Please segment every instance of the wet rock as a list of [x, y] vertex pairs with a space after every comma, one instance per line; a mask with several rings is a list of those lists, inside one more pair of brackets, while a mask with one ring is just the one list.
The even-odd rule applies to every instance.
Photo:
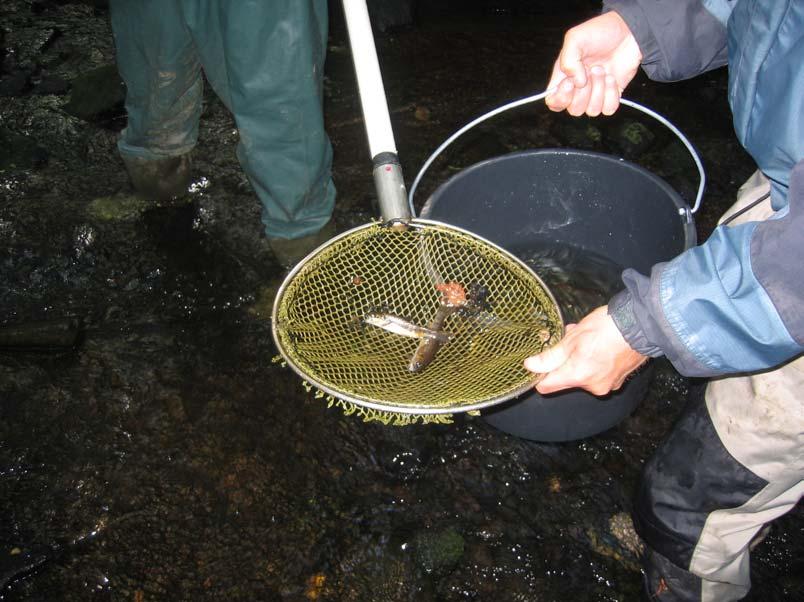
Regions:
[[87, 207], [88, 216], [96, 220], [108, 222], [117, 222], [132, 221], [138, 219], [146, 209], [152, 206], [152, 203], [134, 195], [120, 194], [102, 197], [92, 200]]
[[0, 325], [0, 349], [24, 351], [29, 350], [56, 351], [60, 350], [71, 349], [77, 345], [81, 332], [81, 323], [76, 317], [61, 318]]
[[72, 89], [69, 102], [63, 108], [70, 114], [88, 121], [94, 121], [116, 110], [121, 110], [125, 99], [125, 86], [115, 65], [107, 65], [95, 69], [77, 77], [72, 83]]
[[421, 106], [417, 106], [414, 111], [414, 117], [417, 121], [424, 122], [429, 122], [431, 118], [431, 111], [427, 107]]
[[[346, 551], [338, 563], [339, 569], [350, 578], [338, 581], [330, 580], [332, 590], [325, 599], [346, 602], [362, 602], [366, 600], [398, 601], [409, 600], [431, 600], [429, 597], [415, 595], [419, 587], [413, 574], [415, 568], [409, 560], [396, 557], [393, 551], [384, 546], [378, 546], [371, 540]], [[365, 571], [366, 567], [371, 567], [370, 572]]]
[[368, 0], [368, 8], [372, 22], [373, 27], [382, 32], [390, 31], [406, 27], [411, 25], [413, 21], [413, 0]]
[[108, 10], [109, 6], [109, 0], [73, 0], [77, 3], [86, 5], [91, 7], [98, 13]]
[[32, 550], [28, 551], [24, 551], [16, 546], [9, 551], [0, 554], [0, 594], [4, 591], [7, 585], [11, 584], [15, 580], [21, 578], [34, 571], [52, 557], [52, 550], [48, 548], [39, 546]]
[[32, 93], [44, 95], [62, 95], [67, 93], [70, 88], [69, 82], [62, 78], [57, 76], [44, 76], [35, 86]]
[[[654, 162], [657, 166], [655, 169], [657, 174], [663, 177], [687, 175], [694, 178], [696, 173], [692, 157], [686, 147], [679, 141], [674, 139], [669, 144], [663, 145], [658, 145], [651, 151], [657, 155]], [[695, 180], [694, 184], [698, 184]]]
[[622, 127], [617, 131], [614, 143], [625, 155], [630, 156], [638, 155], [648, 150], [654, 142], [656, 137], [648, 128], [639, 122], [633, 121], [629, 121], [622, 125]]
[[0, 128], [0, 172], [10, 169], [28, 169], [42, 167], [48, 163], [48, 152], [29, 136], [17, 134], [4, 128]]
[[5, 49], [0, 56], [0, 81], [7, 74], [13, 72], [17, 67], [17, 58], [14, 53], [10, 52], [7, 46], [4, 32], [0, 30], [0, 47]]
[[576, 537], [586, 540], [591, 549], [598, 554], [615, 560], [627, 571], [640, 572], [640, 564], [639, 559], [643, 551], [644, 547], [635, 531], [630, 516], [624, 511], [611, 516], [607, 529], [601, 529], [591, 526], [586, 527], [583, 534], [573, 529]]
[[0, 97], [17, 96], [22, 94], [30, 87], [30, 73], [23, 70], [17, 70], [3, 77], [0, 81]]
[[277, 277], [259, 287], [255, 295], [254, 303], [248, 309], [249, 313], [258, 319], [265, 320], [270, 320], [272, 314], [274, 302], [279, 289], [282, 283], [282, 278]]
[[85, 125], [83, 121], [63, 111], [63, 99], [53, 95], [29, 95], [19, 98], [11, 98], [5, 105], [4, 117], [7, 117], [8, 129], [17, 134], [29, 137], [41, 146], [46, 147], [51, 157], [65, 157], [75, 150], [74, 144], [82, 141]]
[[637, 557], [643, 553], [644, 549], [644, 545], [635, 530], [632, 519], [627, 513], [621, 512], [612, 516], [609, 521], [609, 527], [610, 531], [623, 547]]
[[417, 564], [428, 573], [443, 574], [453, 567], [460, 559], [464, 553], [465, 543], [463, 537], [455, 530], [450, 528], [440, 531], [419, 533], [414, 540], [414, 549]]
[[122, 176], [125, 172], [117, 148], [117, 133], [104, 129], [98, 129], [90, 134], [86, 139], [85, 150], [86, 158], [95, 164], [106, 163], [114, 164], [115, 168]]
[[551, 132], [561, 140], [564, 146], [581, 149], [592, 149], [597, 148], [603, 138], [603, 134], [599, 127], [588, 120], [583, 118], [568, 121], [562, 117], [554, 117], [554, 122], [551, 127]]

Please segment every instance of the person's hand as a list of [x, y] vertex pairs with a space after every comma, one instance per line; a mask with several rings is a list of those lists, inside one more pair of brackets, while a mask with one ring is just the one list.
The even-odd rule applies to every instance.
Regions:
[[557, 112], [566, 109], [572, 116], [579, 116], [585, 113], [590, 116], [613, 114], [619, 106], [621, 93], [636, 74], [642, 59], [642, 54], [634, 37], [624, 20], [615, 12], [608, 12], [585, 22], [567, 31], [561, 51], [554, 65], [548, 89], [557, 87], [556, 91], [547, 97], [545, 101], [549, 109]]
[[544, 375], [535, 387], [539, 393], [546, 394], [570, 388], [579, 387], [595, 395], [604, 395], [621, 387], [628, 375], [645, 362], [648, 358], [633, 350], [625, 340], [607, 312], [607, 306], [602, 306], [590, 313], [577, 324], [568, 325], [563, 339], [556, 345], [524, 361], [525, 368], [534, 373]]

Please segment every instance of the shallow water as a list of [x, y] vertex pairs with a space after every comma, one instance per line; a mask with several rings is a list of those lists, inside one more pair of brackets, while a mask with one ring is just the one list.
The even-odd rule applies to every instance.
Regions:
[[[681, 409], [688, 383], [661, 361], [649, 395], [632, 417], [603, 434], [578, 442], [543, 444], [509, 437], [476, 418], [459, 417], [453, 425], [397, 428], [362, 423], [306, 393], [295, 375], [270, 360], [276, 354], [260, 294], [282, 275], [260, 241], [259, 210], [233, 154], [237, 138], [229, 115], [212, 94], [207, 97], [190, 201], [180, 206], [142, 207], [126, 195], [126, 179], [113, 142], [124, 121], [119, 107], [88, 122], [64, 112], [68, 92], [48, 93], [42, 82], [65, 79], [114, 61], [107, 13], [82, 2], [11, 1], [2, 5], [4, 58], [0, 83], [24, 74], [25, 85], [0, 99], [0, 126], [10, 143], [0, 171], [0, 326], [73, 316], [82, 323], [82, 337], [75, 350], [0, 350], [0, 575], [17, 578], [0, 595], [5, 600], [379, 600], [528, 600], [628, 601], [636, 599], [641, 580], [632, 546], [621, 529], [641, 467]], [[377, 36], [397, 139], [408, 179], [437, 144], [470, 118], [545, 81], [562, 30], [585, 10], [545, 15], [514, 11], [515, 3], [481, 3], [463, 15], [422, 14], [415, 28]], [[674, 118], [699, 143], [709, 169], [711, 204], [698, 222], [703, 236], [726, 196], [752, 169], [729, 132], [723, 75], [712, 74], [687, 84], [662, 87], [639, 81], [634, 94]], [[325, 95], [328, 127], [333, 140], [340, 229], [363, 223], [375, 214], [371, 176], [346, 40], [334, 17]], [[476, 160], [522, 147], [566, 145], [574, 140], [599, 150], [616, 147], [617, 120], [573, 121], [534, 110], [482, 129], [436, 164], [423, 185], [420, 200], [442, 179]], [[791, 600], [802, 591], [800, 510], [778, 522], [752, 558], [753, 600]], [[685, 193], [697, 185], [687, 163], [667, 161], [672, 155], [660, 136], [640, 157]], [[712, 102], [691, 122], [690, 90]]]

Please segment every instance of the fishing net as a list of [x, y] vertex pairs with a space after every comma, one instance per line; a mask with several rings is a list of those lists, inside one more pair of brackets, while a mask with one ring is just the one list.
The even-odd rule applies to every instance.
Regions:
[[[399, 423], [439, 421], [440, 415], [477, 410], [517, 396], [533, 385], [535, 376], [523, 368], [524, 358], [561, 339], [564, 324], [554, 299], [537, 275], [512, 255], [489, 242], [463, 230], [428, 220], [415, 220], [403, 227], [379, 223], [366, 224], [333, 239], [292, 270], [277, 294], [273, 315], [274, 338], [283, 359], [325, 398], [367, 418]], [[431, 346], [422, 368], [413, 373], [410, 362], [424, 341], [432, 341], [434, 319], [444, 302], [444, 284], [466, 291], [468, 302], [447, 315], [437, 329], [441, 343]], [[367, 316], [389, 317], [426, 332], [423, 337], [407, 336], [371, 324]]]

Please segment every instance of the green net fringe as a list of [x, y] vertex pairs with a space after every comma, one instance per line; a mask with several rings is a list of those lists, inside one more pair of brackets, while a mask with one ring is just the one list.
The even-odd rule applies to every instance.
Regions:
[[[306, 381], [302, 381], [303, 388], [309, 393], [314, 391], [313, 398], [322, 399], [327, 402], [327, 408], [337, 407], [341, 409], [346, 416], [357, 416], [364, 422], [379, 422], [386, 426], [407, 426], [417, 424], [453, 424], [453, 414], [413, 414], [384, 411], [358, 405], [352, 402], [338, 398], [319, 389]], [[282, 356], [276, 356], [272, 359], [272, 363], [278, 363], [283, 367], [288, 367]], [[469, 412], [470, 415], [476, 412]]]

